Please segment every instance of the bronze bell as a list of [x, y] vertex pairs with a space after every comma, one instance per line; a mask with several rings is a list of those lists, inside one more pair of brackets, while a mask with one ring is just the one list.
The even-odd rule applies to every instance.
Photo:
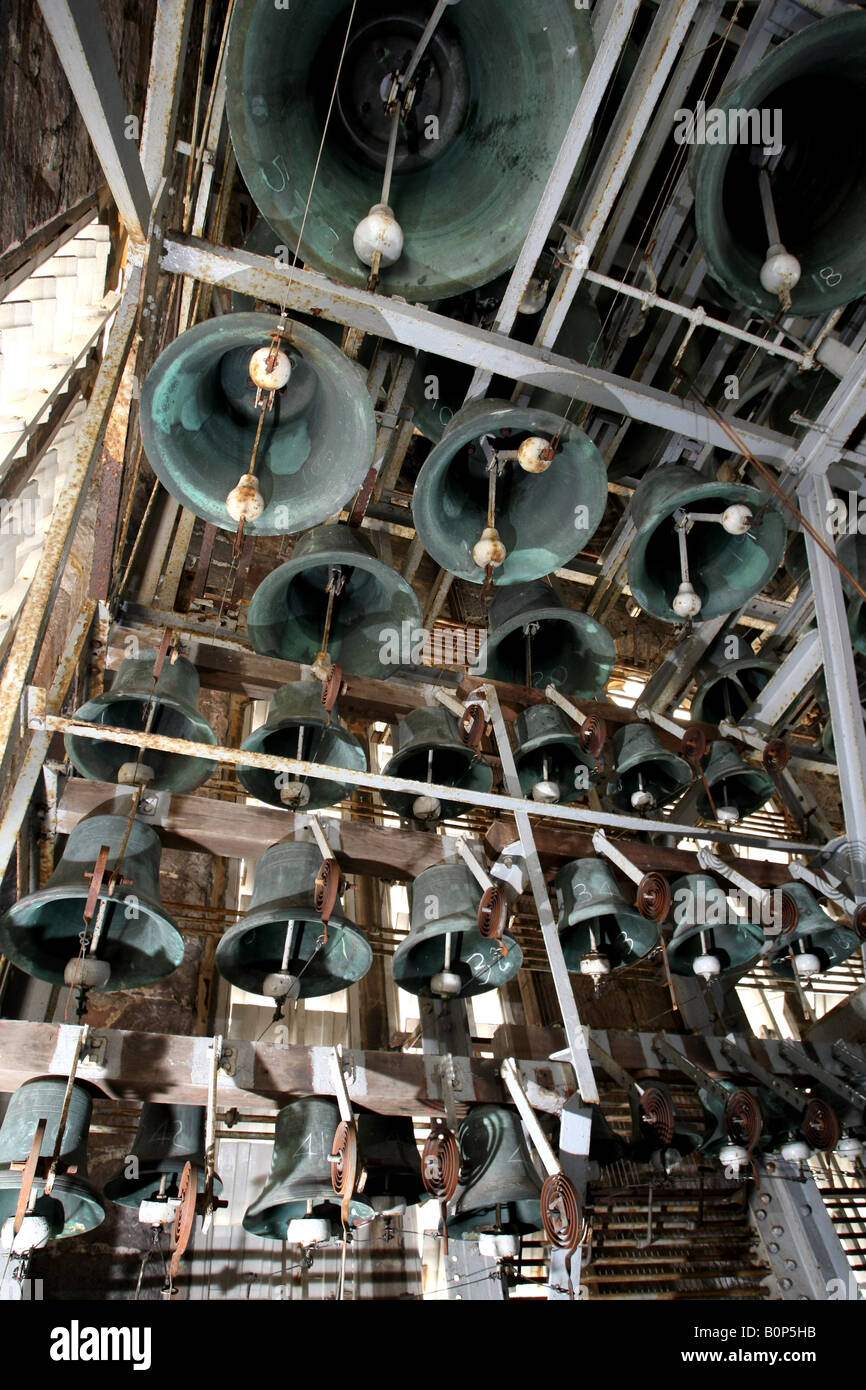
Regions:
[[[67, 1086], [66, 1076], [45, 1076], [25, 1081], [11, 1096], [0, 1131], [0, 1250], [20, 1255], [51, 1240], [77, 1236], [100, 1225], [106, 1216], [103, 1204], [87, 1178], [87, 1141], [93, 1102], [86, 1086], [74, 1081], [60, 1145], [57, 1173], [49, 1195], [45, 1195], [46, 1180], [56, 1144]], [[11, 1229], [24, 1176], [22, 1167], [30, 1155], [40, 1120], [47, 1120], [31, 1190], [30, 1210], [16, 1239]]]
[[607, 788], [607, 794], [618, 809], [641, 813], [663, 807], [677, 798], [692, 782], [692, 770], [684, 758], [663, 748], [655, 729], [643, 723], [629, 723], [621, 726], [612, 737], [612, 749], [615, 765], [614, 775]]
[[473, 1240], [487, 1231], [520, 1234], [542, 1229], [540, 1198], [542, 1183], [526, 1142], [518, 1113], [507, 1106], [490, 1103], [471, 1105], [458, 1130], [461, 1159], [460, 1179], [453, 1205], [453, 1216], [449, 1213], [447, 1227], [449, 1239]]
[[522, 952], [514, 937], [504, 931], [500, 941], [485, 937], [478, 929], [478, 914], [482, 890], [467, 866], [461, 863], [435, 866], [420, 873], [412, 885], [410, 932], [395, 951], [392, 962], [392, 976], [400, 987], [411, 993], [425, 997], [464, 998], [498, 988], [516, 975], [522, 962]]
[[762, 951], [765, 938], [761, 925], [740, 917], [731, 909], [725, 890], [707, 873], [695, 873], [682, 876], [671, 884], [673, 903], [671, 915], [675, 929], [667, 947], [668, 963], [673, 974], [687, 977], [694, 975], [707, 979], [724, 974], [729, 983], [752, 968]]
[[[178, 1197], [181, 1177], [186, 1163], [203, 1173], [205, 1166], [205, 1109], [199, 1106], [168, 1103], [144, 1102], [142, 1107], [135, 1138], [122, 1170], [103, 1185], [104, 1195], [120, 1205], [137, 1208], [142, 1202]], [[214, 1193], [220, 1193], [222, 1186], [220, 1179], [214, 1176]]]
[[541, 580], [498, 590], [490, 605], [488, 634], [473, 674], [486, 674], [489, 678], [532, 688], [545, 688], [549, 683], [577, 696], [596, 696], [603, 690], [615, 660], [614, 642], [607, 630], [591, 616], [566, 606], [551, 587]]
[[[322, 687], [316, 681], [300, 681], [282, 686], [271, 697], [266, 721], [246, 738], [241, 746], [243, 750], [362, 771], [367, 771], [366, 755], [360, 742], [334, 712], [326, 711], [322, 703]], [[353, 794], [351, 784], [287, 772], [275, 773], [264, 768], [240, 766], [237, 779], [251, 795], [268, 804], [295, 810], [311, 811], [332, 805]]]
[[596, 758], [582, 748], [579, 737], [563, 712], [554, 705], [542, 703], [529, 706], [517, 716], [514, 726], [514, 757], [522, 794], [542, 803], [565, 804], [584, 798], [599, 774], [599, 765]]
[[748, 765], [740, 758], [731, 744], [724, 740], [716, 740], [711, 745], [703, 776], [704, 785], [697, 802], [699, 813], [704, 819], [717, 821], [724, 826], [734, 825], [761, 808], [774, 794], [775, 789], [771, 777], [761, 769]]
[[[392, 725], [393, 753], [383, 770], [384, 775], [451, 786], [473, 792], [489, 792], [493, 777], [491, 767], [459, 738], [454, 716], [443, 707], [420, 707]], [[404, 818], [428, 825], [465, 814], [473, 809], [471, 803], [450, 801], [415, 793], [382, 789], [382, 800]]]
[[322, 861], [318, 848], [307, 842], [284, 840], [268, 847], [257, 862], [254, 889], [248, 911], [221, 939], [216, 950], [216, 965], [222, 976], [244, 990], [282, 1000], [324, 996], [341, 990], [360, 979], [372, 964], [372, 951], [365, 937], [337, 905], [330, 915], [326, 927], [314, 902], [316, 880]]
[[586, 975], [596, 981], [614, 969], [632, 963], [646, 954], [658, 941], [658, 929], [655, 923], [644, 917], [626, 901], [608, 864], [602, 859], [588, 858], [569, 862], [556, 874], [555, 887], [559, 910], [557, 928], [568, 970]]

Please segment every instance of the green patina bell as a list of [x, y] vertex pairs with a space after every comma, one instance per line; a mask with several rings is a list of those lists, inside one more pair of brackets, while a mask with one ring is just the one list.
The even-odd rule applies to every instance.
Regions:
[[390, 1208], [399, 1209], [401, 1202], [408, 1206], [426, 1200], [419, 1153], [411, 1118], [407, 1116], [384, 1115], [356, 1108], [356, 1115], [360, 1161], [366, 1174], [361, 1195], [379, 1214], [386, 1213]]
[[735, 825], [761, 808], [775, 794], [775, 787], [769, 775], [761, 769], [746, 764], [739, 756], [731, 744], [723, 739], [711, 742], [709, 756], [704, 768], [702, 786], [697, 803], [699, 814], [706, 820], [714, 820], [725, 826]]
[[254, 649], [260, 654], [311, 664], [322, 650], [331, 593], [333, 597], [327, 647], [328, 659], [352, 675], [385, 678], [400, 665], [410, 663], [410, 652], [421, 630], [420, 603], [408, 582], [378, 558], [366, 536], [337, 523], [318, 527], [297, 541], [291, 559], [271, 572], [255, 591], [248, 610], [247, 627]]
[[602, 693], [615, 661], [615, 645], [608, 631], [592, 617], [567, 607], [549, 585], [538, 580], [497, 592], [490, 606], [488, 635], [473, 674], [487, 675], [491, 679], [539, 689], [551, 684], [574, 695], [590, 697]]
[[280, 1000], [325, 996], [344, 989], [364, 976], [372, 963], [372, 951], [362, 932], [336, 907], [330, 914], [326, 930], [314, 902], [315, 886], [323, 858], [315, 845], [284, 839], [265, 850], [256, 864], [254, 889], [248, 911], [221, 939], [216, 951], [216, 966], [225, 979], [247, 992]]
[[[688, 617], [703, 621], [731, 612], [759, 592], [777, 570], [785, 547], [786, 526], [777, 508], [757, 489], [736, 483], [712, 482], [692, 468], [674, 465], [658, 469], [641, 482], [632, 499], [632, 516], [637, 532], [628, 556], [628, 579], [633, 596], [644, 610], [663, 621], [678, 622]], [[683, 578], [675, 516], [678, 511], [719, 518], [718, 522], [696, 520], [686, 534], [688, 580], [696, 597], [690, 608], [682, 603]]]
[[[286, 1240], [289, 1222], [302, 1220], [310, 1216], [328, 1221], [335, 1232], [341, 1229], [340, 1200], [333, 1191], [329, 1158], [340, 1119], [338, 1104], [334, 1098], [312, 1096], [293, 1100], [279, 1111], [276, 1118], [271, 1165], [267, 1181], [260, 1195], [246, 1210], [243, 1220], [244, 1229], [265, 1239]], [[351, 1200], [349, 1211], [351, 1223], [371, 1220], [376, 1212], [362, 1194]]]
[[[493, 775], [490, 766], [460, 740], [454, 715], [440, 706], [414, 709], [402, 720], [392, 726], [393, 754], [383, 769], [384, 775], [449, 786], [473, 792], [488, 792], [492, 785]], [[417, 793], [382, 789], [382, 800], [405, 819], [429, 825], [443, 819], [458, 817], [474, 809], [471, 803], [445, 800]]]
[[[12, 1169], [11, 1164], [22, 1164], [28, 1159], [40, 1118], [47, 1121], [41, 1145], [39, 1162], [31, 1190], [32, 1207], [20, 1234], [18, 1251], [44, 1244], [46, 1239], [59, 1239], [78, 1236], [100, 1225], [106, 1216], [101, 1199], [87, 1179], [87, 1141], [93, 1103], [86, 1085], [74, 1082], [60, 1145], [57, 1173], [49, 1196], [44, 1193], [47, 1171], [54, 1155], [67, 1084], [66, 1076], [38, 1077], [23, 1083], [10, 1098], [0, 1129], [0, 1230], [14, 1217], [23, 1176], [21, 1169]], [[11, 1232], [7, 1226], [2, 1243], [3, 1254], [10, 1249]]]
[[[847, 615], [852, 644], [856, 653], [866, 657], [866, 606], [862, 597], [854, 588], [846, 577], [842, 575], [842, 584], [847, 597]], [[866, 537], [858, 533], [854, 534], [848, 533], [841, 537], [837, 545], [837, 554], [839, 559], [858, 581], [862, 587], [866, 588]]]
[[[866, 288], [866, 268], [860, 246], [866, 203], [862, 154], [843, 135], [859, 128], [866, 89], [866, 16], [858, 9], [812, 24], [774, 49], [749, 74], [727, 89], [717, 104], [725, 114], [722, 142], [696, 145], [692, 167], [697, 233], [711, 274], [736, 302], [772, 319], [780, 312], [780, 301], [772, 283], [761, 278], [769, 251], [777, 246], [799, 261], [800, 279], [791, 287], [789, 315], [809, 317], [827, 312], [860, 296]], [[759, 175], [762, 148], [782, 156], [769, 176], [780, 245], [769, 236], [762, 208]], [[772, 117], [769, 145], [764, 135], [730, 136], [729, 112], [747, 118], [750, 110]]]
[[[607, 478], [603, 459], [592, 441], [578, 428], [545, 411], [484, 398], [465, 407], [454, 417], [421, 469], [413, 494], [412, 509], [418, 537], [432, 558], [448, 572], [472, 583], [484, 583], [486, 565], [492, 562], [492, 582], [500, 587], [542, 578], [567, 562], [589, 542], [603, 516], [607, 499]], [[526, 467], [516, 458], [503, 460], [495, 481], [494, 527], [500, 546], [493, 550], [481, 534], [487, 531], [490, 471], [482, 441], [497, 454], [524, 452]], [[558, 441], [552, 460], [540, 456], [554, 438]], [[487, 555], [500, 555], [504, 545], [505, 560], [487, 560]]]
[[615, 767], [614, 778], [608, 783], [607, 794], [619, 810], [645, 812], [663, 807], [676, 798], [692, 782], [692, 770], [685, 759], [664, 749], [655, 730], [646, 724], [632, 723], [621, 726], [614, 735], [611, 744]]
[[514, 725], [514, 757], [523, 796], [541, 802], [565, 804], [584, 798], [599, 774], [599, 766], [595, 757], [582, 749], [577, 734], [565, 715], [558, 707], [543, 703], [529, 706], [516, 718]]
[[[146, 378], [141, 398], [141, 433], [148, 461], [168, 492], [196, 515], [218, 527], [235, 531], [240, 517], [226, 500], [248, 473], [262, 413], [256, 402], [257, 389], [250, 376], [251, 354], [268, 346], [277, 324], [276, 316], [244, 312], [209, 319], [183, 332], [162, 352]], [[336, 512], [357, 492], [373, 458], [375, 421], [362, 370], [322, 334], [301, 323], [291, 322], [281, 337], [281, 348], [291, 367], [286, 385], [275, 391], [273, 408], [265, 411], [253, 472], [262, 503], [244, 514], [244, 527], [250, 535], [292, 534], [309, 529]]]
[[[101, 972], [99, 978], [78, 974], [72, 983], [109, 991], [136, 989], [153, 983], [171, 973], [183, 960], [184, 944], [178, 927], [162, 906], [159, 893], [160, 839], [153, 828], [119, 809], [107, 815], [98, 810], [84, 818], [72, 829], [60, 861], [45, 885], [14, 903], [0, 922], [0, 950], [26, 973], [55, 984], [64, 984], [64, 973], [81, 954], [80, 934], [85, 931], [84, 912], [96, 861], [103, 846], [109, 851], [91, 928], [102, 922], [97, 948], [83, 957], [83, 964]], [[115, 891], [109, 896], [109, 883], [128, 829]]]
[[[73, 717], [95, 723], [143, 732], [153, 703], [153, 716], [148, 727], [153, 734], [212, 744], [217, 742], [216, 735], [198, 710], [199, 678], [194, 665], [183, 657], [164, 662], [158, 679], [154, 685], [153, 670], [157, 654], [151, 651], [122, 661], [108, 690], [83, 704]], [[196, 788], [209, 778], [216, 765], [213, 761], [145, 748], [139, 753], [138, 747], [67, 734], [65, 740], [66, 754], [82, 776], [99, 781], [132, 784], [140, 778], [154, 789], [182, 793]]]
[[[414, 425], [427, 439], [438, 442], [454, 416], [463, 406], [474, 370], [471, 366], [419, 350], [415, 370], [406, 393], [406, 404], [412, 407]], [[552, 348], [556, 354], [592, 366], [600, 366], [603, 356], [601, 318], [595, 303], [585, 288], [581, 285]], [[435, 306], [439, 313], [463, 322], [490, 328], [508, 285], [508, 275], [467, 295], [458, 296]], [[518, 342], [533, 343], [540, 328], [547, 300], [534, 312], [519, 310], [510, 334]], [[563, 416], [568, 412], [569, 397], [535, 387], [527, 404], [531, 409]], [[507, 390], [495, 377], [490, 389], [491, 398], [503, 396]]]
[[507, 1234], [523, 1234], [542, 1228], [540, 1199], [542, 1180], [532, 1160], [517, 1112], [504, 1105], [484, 1103], [471, 1106], [458, 1131], [461, 1159], [460, 1179], [453, 1205], [453, 1216], [448, 1212], [447, 1229], [449, 1239], [473, 1240], [487, 1231], [501, 1231]]
[[[380, 271], [383, 293], [429, 302], [487, 283], [515, 263], [592, 63], [593, 45], [588, 13], [552, 0], [514, 0], [506, 7], [484, 1], [470, 5], [449, 5], [422, 59], [410, 117], [399, 125], [389, 202], [403, 233], [402, 255]], [[430, 17], [431, 6], [407, 0], [396, 6], [363, 5], [349, 28], [350, 0], [330, 0], [314, 5], [283, 7], [247, 4], [235, 8], [227, 57], [227, 107], [232, 141], [242, 175], [258, 208], [292, 253], [297, 245], [304, 263], [344, 283], [366, 287], [369, 271], [352, 248], [356, 227], [380, 201], [391, 122], [383, 104], [392, 73], [408, 63]], [[337, 81], [332, 112], [328, 101]]]
[[[362, 745], [335, 713], [326, 711], [322, 704], [322, 687], [317, 681], [282, 685], [271, 698], [266, 721], [246, 738], [240, 747], [244, 750], [361, 771], [367, 771], [367, 759]], [[268, 804], [289, 809], [311, 811], [332, 805], [352, 795], [352, 784], [285, 772], [276, 773], [266, 769], [240, 766], [237, 779], [251, 795]]]
[[396, 984], [410, 993], [426, 997], [464, 998], [496, 989], [515, 976], [522, 963], [522, 952], [515, 939], [506, 930], [500, 940], [484, 937], [477, 927], [478, 912], [483, 890], [467, 866], [461, 863], [431, 867], [419, 874], [412, 885], [410, 931], [393, 955], [392, 972]]
[[765, 939], [762, 924], [738, 916], [729, 903], [724, 889], [707, 873], [695, 873], [682, 876], [672, 883], [673, 905], [671, 914], [675, 929], [666, 949], [671, 972], [676, 975], [709, 979], [717, 975], [726, 975], [733, 980], [751, 969], [763, 950]]
[[785, 882], [780, 888], [792, 899], [799, 913], [797, 924], [793, 931], [777, 939], [768, 956], [768, 962], [773, 973], [783, 978], [792, 978], [795, 967], [800, 981], [806, 981], [813, 975], [822, 974], [847, 959], [858, 946], [858, 935], [849, 925], [835, 921], [820, 906], [811, 891], [801, 882]]
[[[201, 1106], [145, 1102], [142, 1107], [134, 1141], [121, 1171], [104, 1183], [103, 1195], [114, 1202], [127, 1207], [138, 1208], [142, 1202], [178, 1197], [181, 1178], [186, 1163], [203, 1174], [205, 1166], [205, 1110]], [[221, 1180], [215, 1175], [214, 1190], [217, 1195], [222, 1189]]]
[[691, 701], [690, 714], [692, 721], [717, 724], [724, 719], [737, 723], [754, 702], [778, 667], [778, 662], [757, 656], [746, 643], [727, 632], [724, 641], [734, 640], [735, 657], [727, 658], [723, 646], [716, 646], [708, 660], [702, 664], [697, 673], [697, 689]]
[[568, 970], [596, 979], [614, 969], [632, 963], [643, 956], [658, 943], [658, 930], [655, 924], [643, 916], [625, 900], [607, 863], [600, 859], [588, 858], [571, 861], [560, 870], [555, 880], [555, 890], [559, 909], [557, 928]]

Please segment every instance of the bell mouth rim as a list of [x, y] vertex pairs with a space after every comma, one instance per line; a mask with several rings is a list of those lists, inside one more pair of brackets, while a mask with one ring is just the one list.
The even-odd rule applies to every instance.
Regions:
[[[56, 1240], [74, 1238], [99, 1227], [106, 1219], [107, 1211], [98, 1191], [88, 1179], [77, 1174], [66, 1174], [60, 1173], [55, 1179], [52, 1191], [46, 1200], [59, 1200], [65, 1194], [78, 1201], [90, 1219], [82, 1226], [76, 1224], [75, 1229], [67, 1231], [63, 1228], [57, 1233], [50, 1236], [49, 1243]], [[20, 1189], [21, 1177], [17, 1171], [0, 1170], [0, 1193]], [[37, 1200], [44, 1197], [44, 1177], [38, 1176], [33, 1179], [33, 1192], [37, 1194]], [[0, 1224], [7, 1215], [14, 1215], [14, 1206], [5, 1215], [0, 1205]]]

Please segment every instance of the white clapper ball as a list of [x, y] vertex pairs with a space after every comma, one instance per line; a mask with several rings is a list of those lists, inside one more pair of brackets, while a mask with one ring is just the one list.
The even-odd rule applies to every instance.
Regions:
[[496, 568], [502, 565], [507, 555], [507, 550], [501, 539], [497, 530], [493, 527], [485, 527], [480, 538], [473, 548], [473, 560], [480, 569], [489, 566]]
[[265, 503], [253, 474], [248, 473], [242, 475], [236, 487], [230, 491], [226, 499], [226, 509], [230, 517], [237, 522], [254, 521], [263, 514]]
[[330, 1226], [327, 1220], [317, 1218], [308, 1217], [291, 1219], [288, 1223], [286, 1237], [287, 1243], [307, 1247], [326, 1243], [330, 1238]]
[[638, 788], [630, 795], [630, 803], [632, 808], [636, 810], [646, 810], [655, 806], [655, 799], [652, 793], [645, 789]]
[[478, 1253], [484, 1258], [500, 1260], [517, 1258], [520, 1247], [519, 1236], [494, 1232], [481, 1232], [478, 1238]]
[[712, 978], [720, 974], [721, 969], [721, 965], [718, 957], [712, 954], [703, 954], [698, 956], [693, 960], [692, 968], [695, 975], [701, 978], [708, 979]]
[[299, 978], [283, 970], [270, 973], [265, 977], [262, 986], [262, 993], [266, 996], [275, 1000], [288, 998], [295, 999], [299, 998], [300, 987]]
[[517, 451], [519, 466], [526, 471], [532, 473], [542, 473], [548, 469], [553, 457], [553, 451], [549, 440], [536, 436], [531, 436], [522, 441]]
[[611, 972], [611, 965], [609, 959], [603, 954], [596, 952], [589, 952], [582, 957], [579, 964], [579, 972], [584, 975], [597, 980]]
[[440, 997], [459, 997], [462, 987], [461, 977], [457, 973], [450, 971], [442, 971], [433, 975], [430, 982], [431, 993]]
[[559, 783], [551, 779], [541, 779], [532, 786], [531, 793], [532, 799], [538, 802], [546, 804], [555, 804], [560, 801], [561, 791]]
[[737, 824], [740, 819], [739, 811], [736, 807], [728, 805], [723, 805], [717, 808], [717, 822], [724, 826], [729, 826]]
[[403, 232], [390, 207], [384, 204], [376, 204], [358, 224], [353, 234], [353, 247], [359, 260], [368, 266], [372, 266], [377, 252], [381, 253], [380, 266], [385, 267], [392, 265], [400, 258], [403, 248]]
[[837, 1156], [843, 1158], [851, 1160], [855, 1160], [860, 1157], [863, 1150], [863, 1144], [859, 1139], [851, 1135], [843, 1135], [838, 1142], [834, 1151]]
[[147, 786], [155, 780], [155, 770], [150, 766], [144, 763], [127, 762], [120, 765], [117, 774], [117, 781], [119, 785]]
[[281, 350], [277, 350], [272, 366], [268, 366], [272, 353], [271, 347], [263, 346], [252, 354], [249, 365], [250, 378], [256, 387], [269, 392], [281, 389], [287, 384], [291, 373], [291, 363], [287, 354]]
[[46, 1244], [51, 1235], [51, 1228], [48, 1221], [43, 1217], [35, 1214], [25, 1214], [18, 1232], [14, 1233], [14, 1217], [9, 1217], [0, 1229], [0, 1248], [11, 1255], [22, 1256]]
[[719, 1161], [725, 1168], [733, 1167], [738, 1169], [749, 1164], [749, 1154], [746, 1148], [740, 1145], [729, 1143], [722, 1146], [718, 1153]]
[[672, 607], [677, 616], [684, 619], [694, 618], [701, 612], [702, 602], [690, 582], [685, 581], [680, 584], [679, 589], [672, 602]]
[[441, 814], [441, 803], [436, 797], [427, 795], [420, 795], [413, 800], [412, 811], [414, 818], [423, 821], [437, 819]]
[[533, 276], [529, 281], [519, 305], [517, 312], [524, 315], [535, 315], [541, 312], [547, 301], [547, 296], [543, 281]]
[[760, 284], [769, 293], [779, 295], [786, 290], [790, 293], [800, 280], [802, 272], [800, 262], [781, 245], [775, 245], [770, 247], [760, 272]]
[[110, 979], [111, 967], [108, 962], [92, 955], [71, 958], [64, 967], [64, 983], [71, 987], [90, 989], [103, 989]]
[[279, 793], [281, 802], [285, 805], [299, 808], [307, 805], [310, 799], [310, 788], [307, 783], [298, 781], [290, 781], [281, 787]]
[[753, 513], [747, 505], [740, 503], [729, 506], [722, 514], [721, 523], [724, 530], [730, 535], [741, 535], [747, 532], [753, 520]]
[[818, 957], [814, 954], [810, 952], [803, 952], [795, 955], [794, 962], [797, 974], [801, 978], [808, 978], [813, 975], [820, 973], [821, 967], [821, 963]]
[[801, 1139], [796, 1139], [786, 1142], [781, 1148], [780, 1153], [783, 1160], [790, 1162], [803, 1162], [807, 1160], [811, 1157], [811, 1150], [806, 1142]]

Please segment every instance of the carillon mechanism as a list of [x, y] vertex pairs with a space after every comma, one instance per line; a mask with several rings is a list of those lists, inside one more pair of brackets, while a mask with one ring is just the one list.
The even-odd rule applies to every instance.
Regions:
[[372, 460], [375, 430], [373, 413], [361, 370], [320, 333], [296, 322], [283, 328], [265, 314], [240, 313], [208, 320], [187, 330], [164, 350], [146, 377], [141, 402], [141, 433], [147, 457], [158, 478], [179, 502], [216, 527], [234, 531], [240, 523], [249, 535], [291, 534], [307, 530], [338, 511], [358, 489]]
[[673, 898], [672, 919], [675, 928], [667, 947], [667, 957], [672, 974], [684, 976], [694, 975], [707, 981], [723, 974], [732, 982], [752, 967], [763, 950], [765, 941], [763, 924], [738, 914], [725, 892], [709, 874], [696, 873], [682, 876], [671, 884]]
[[[336, 697], [333, 678], [328, 678], [322, 687], [317, 682], [303, 681], [281, 686], [270, 699], [266, 721], [246, 738], [241, 746], [245, 750], [310, 763], [366, 771], [367, 761], [363, 747], [333, 710]], [[259, 768], [240, 766], [237, 779], [250, 794], [271, 805], [299, 811], [310, 811], [329, 806], [351, 795], [352, 785], [302, 772], [274, 772]], [[341, 683], [337, 674], [336, 687]]]
[[523, 1134], [519, 1116], [515, 1110], [503, 1105], [485, 1103], [473, 1105], [460, 1125], [458, 1134], [461, 1159], [460, 1178], [448, 1223], [448, 1237], [455, 1240], [478, 1240], [480, 1236], [490, 1234], [517, 1236], [543, 1229], [541, 1202], [542, 1182]]
[[[461, 737], [453, 716], [445, 708], [426, 707], [413, 710], [403, 719], [392, 726], [393, 753], [383, 770], [385, 775], [435, 785], [456, 787], [469, 792], [488, 792], [492, 786], [493, 774], [489, 765]], [[433, 795], [385, 789], [381, 799], [405, 819], [424, 825], [463, 815], [472, 809], [471, 803], [443, 800]]]
[[[144, 1102], [133, 1144], [120, 1172], [106, 1181], [103, 1190], [106, 1197], [122, 1206], [138, 1209], [141, 1223], [158, 1225], [172, 1220], [180, 1202], [184, 1173], [188, 1165], [203, 1176], [206, 1164], [205, 1111], [202, 1107], [149, 1102]], [[220, 1193], [222, 1186], [220, 1178], [214, 1177], [214, 1191]]]
[[[175, 653], [173, 660], [161, 660], [161, 653], [150, 652], [124, 660], [114, 675], [109, 689], [80, 706], [74, 717], [87, 722], [215, 745], [217, 736], [198, 710], [199, 678], [193, 663]], [[77, 771], [87, 778], [180, 793], [192, 790], [207, 780], [216, 768], [213, 761], [164, 752], [154, 748], [141, 749], [68, 733], [65, 742], [67, 755]], [[161, 667], [154, 677], [157, 662]]]
[[421, 616], [418, 600], [409, 584], [389, 566], [376, 558], [372, 545], [362, 533], [333, 523], [310, 531], [296, 543], [291, 559], [271, 572], [255, 591], [249, 607], [247, 625], [250, 638], [257, 653], [311, 664], [322, 679], [336, 661], [349, 674], [386, 677], [399, 665], [410, 662], [410, 652], [419, 638]]
[[610, 634], [597, 620], [584, 613], [568, 608], [549, 585], [539, 580], [498, 591], [490, 604], [488, 633], [476, 671], [490, 678], [532, 688], [545, 688], [549, 683], [579, 696], [597, 696], [604, 688], [615, 661], [615, 646]]
[[687, 467], [666, 467], [653, 472], [638, 486], [633, 499], [633, 520], [638, 532], [628, 554], [628, 580], [635, 601], [650, 614], [669, 622], [707, 620], [737, 609], [765, 585], [781, 563], [787, 530], [781, 514], [767, 496], [750, 486], [708, 481]]
[[723, 719], [736, 723], [749, 709], [778, 667], [778, 663], [768, 658], [757, 656], [749, 644], [735, 634], [726, 632], [717, 642], [696, 672], [697, 689], [691, 700], [690, 716], [693, 721], [717, 724]]
[[522, 952], [515, 938], [504, 930], [497, 939], [487, 936], [479, 929], [478, 916], [482, 891], [476, 879], [464, 864], [448, 864], [424, 870], [412, 884], [410, 931], [395, 951], [392, 964], [393, 977], [399, 986], [410, 993], [427, 997], [464, 998], [499, 988], [515, 976], [522, 963]]
[[505, 402], [485, 399], [465, 407], [454, 417], [421, 469], [413, 495], [413, 516], [419, 538], [432, 557], [449, 572], [471, 582], [482, 583], [488, 573], [493, 585], [514, 585], [541, 578], [566, 563], [592, 539], [604, 513], [607, 490], [603, 459], [591, 441], [576, 427], [545, 411], [517, 408]]
[[845, 922], [834, 921], [819, 905], [811, 891], [803, 883], [789, 882], [782, 885], [782, 891], [793, 903], [797, 911], [795, 924], [772, 945], [768, 957], [768, 963], [775, 974], [783, 978], [797, 977], [801, 982], [807, 982], [812, 976], [820, 974], [847, 959], [858, 946], [858, 934]]
[[[284, 839], [266, 850], [257, 863], [254, 890], [247, 913], [221, 937], [216, 953], [216, 965], [222, 975], [243, 990], [274, 999], [277, 1017], [289, 1001], [332, 994], [361, 979], [372, 963], [372, 950], [363, 934], [338, 907], [332, 907], [325, 924], [321, 909], [329, 896], [329, 883], [316, 884], [322, 873], [322, 856], [316, 847], [307, 843]], [[327, 875], [333, 885], [333, 873]]]

